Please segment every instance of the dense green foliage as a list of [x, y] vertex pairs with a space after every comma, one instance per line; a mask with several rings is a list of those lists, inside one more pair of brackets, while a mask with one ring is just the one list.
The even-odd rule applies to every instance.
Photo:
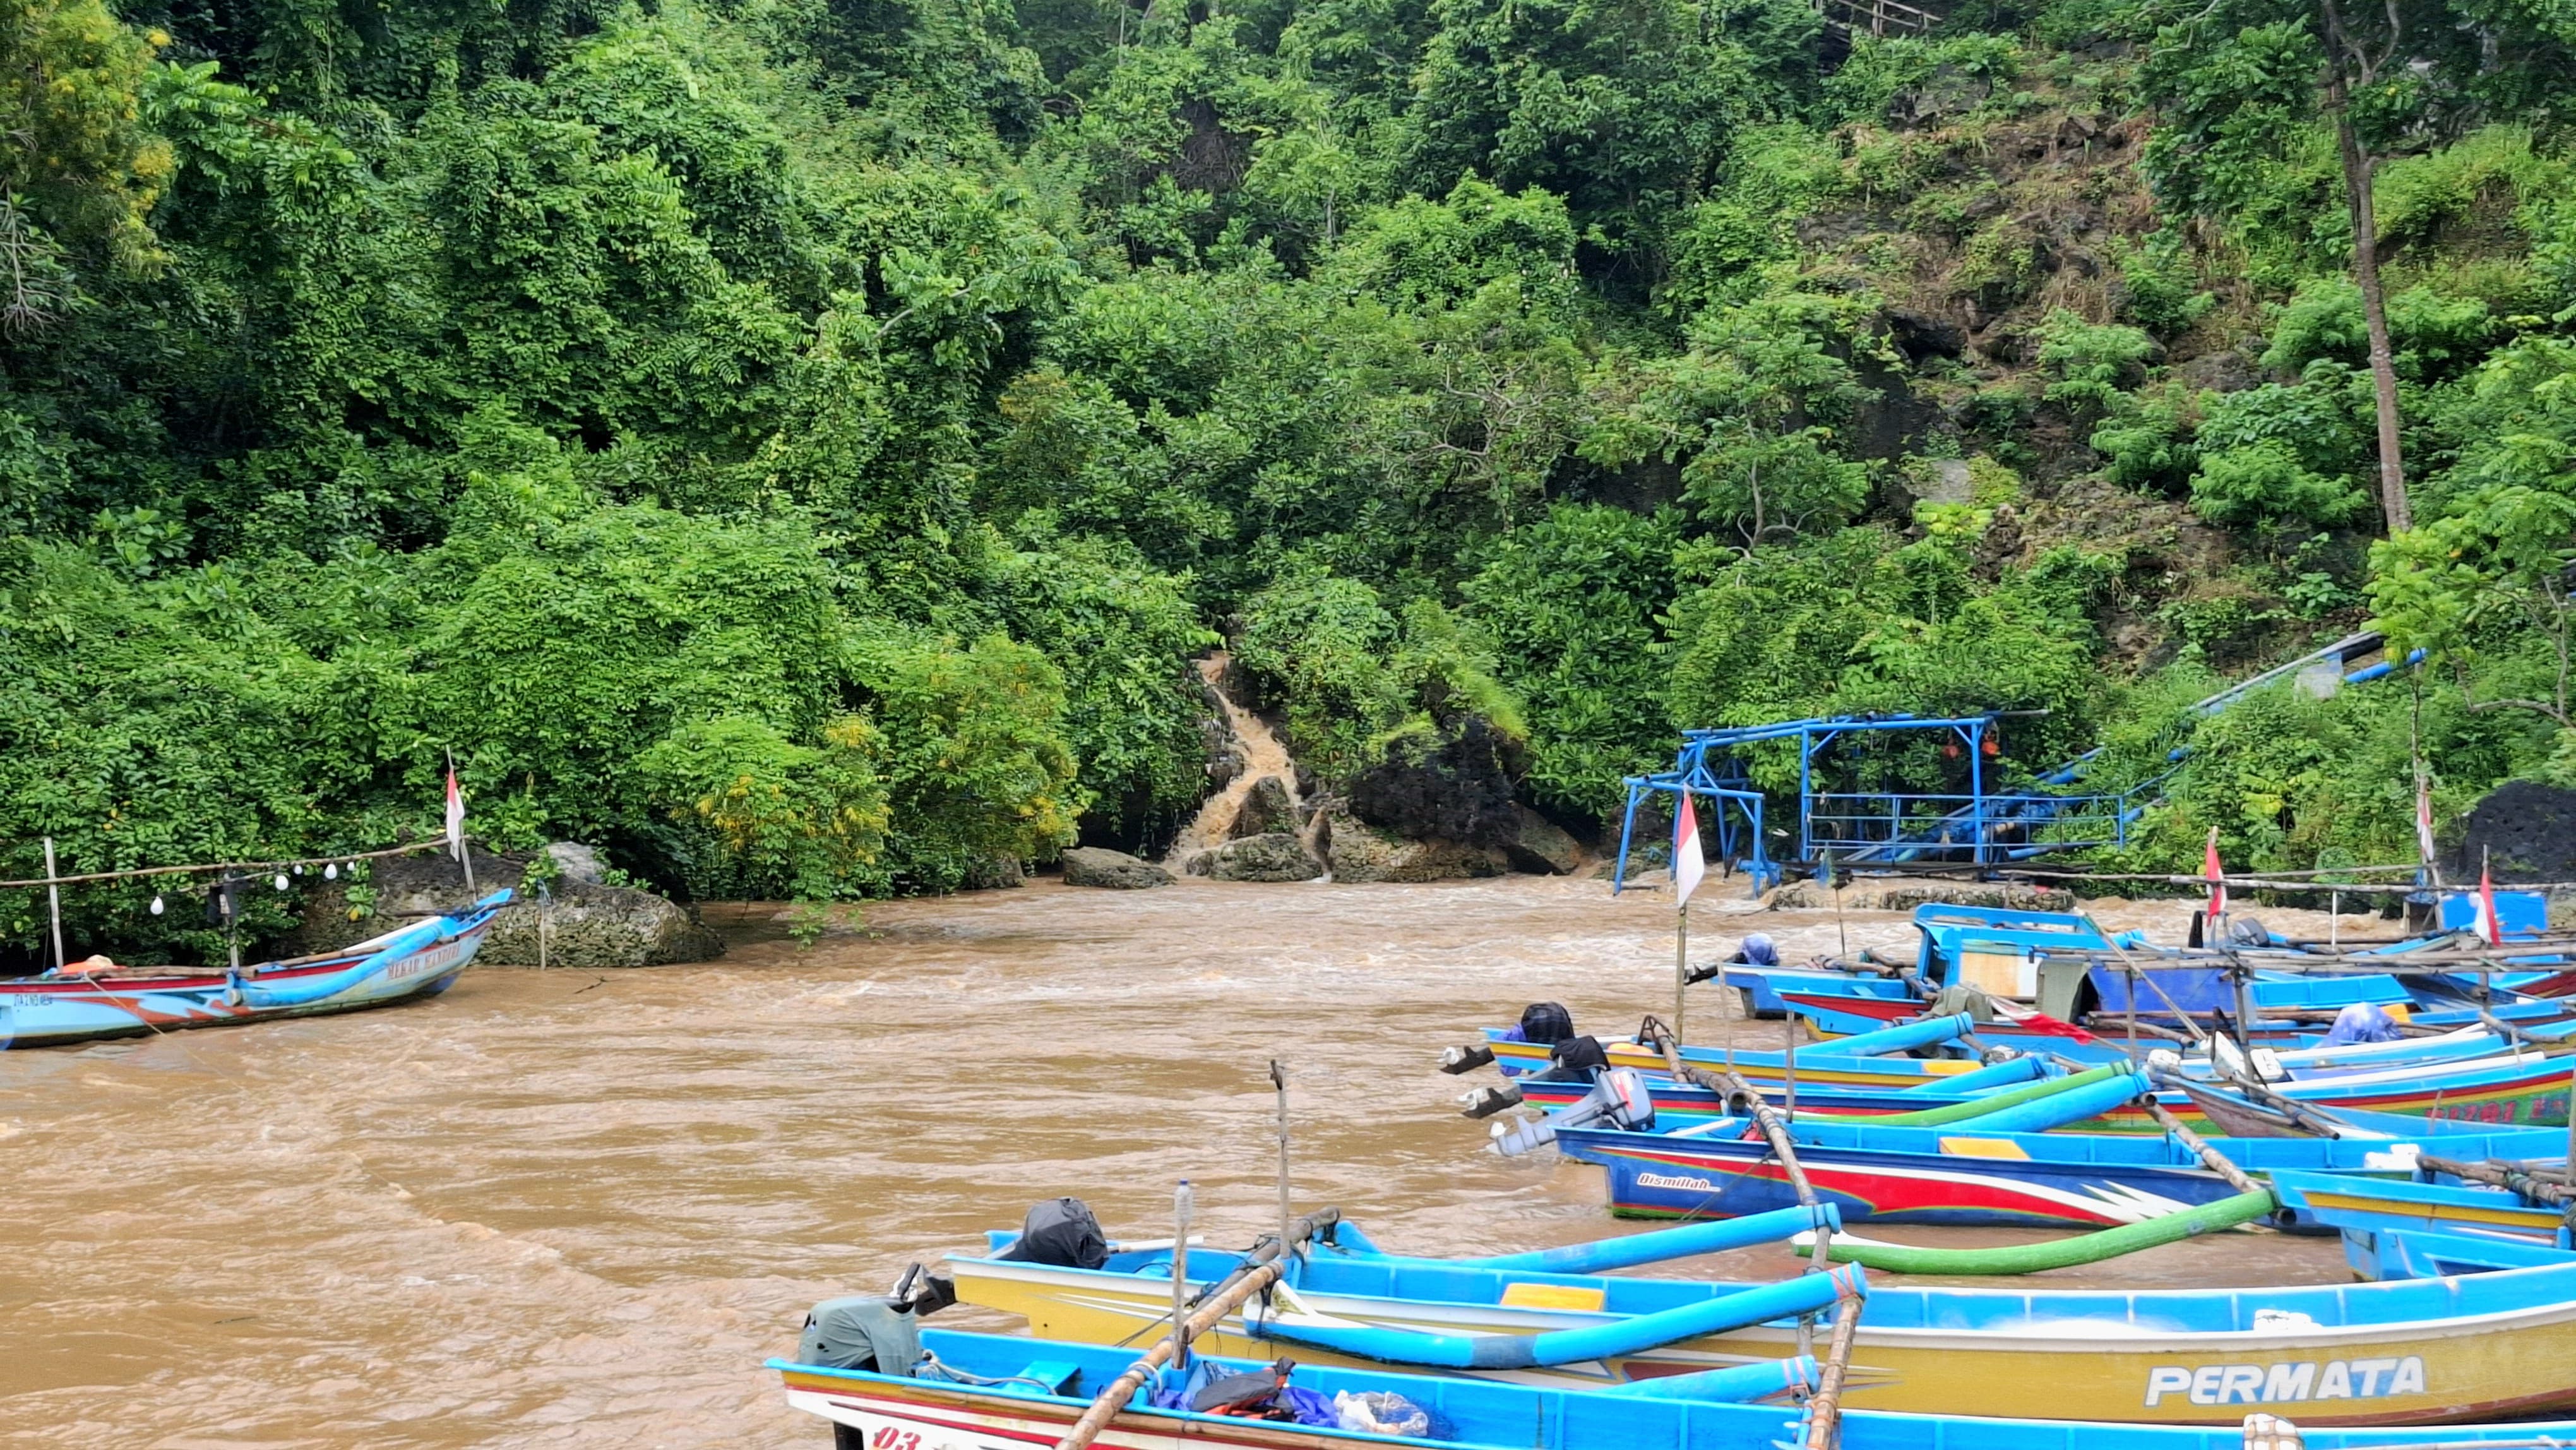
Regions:
[[[1859, 42], [1837, 67], [1802, 0], [1265, 0], [1236, 10], [1056, 0], [577, 0], [503, 7], [9, 0], [0, 109], [0, 855], [23, 876], [50, 834], [76, 869], [354, 849], [432, 830], [450, 751], [485, 839], [517, 848], [572, 835], [671, 889], [825, 899], [972, 886], [1078, 839], [1156, 847], [1204, 790], [1203, 702], [1187, 661], [1222, 640], [1305, 762], [1332, 782], [1480, 723], [1505, 743], [1525, 801], [1589, 831], [1683, 726], [1842, 710], [2019, 710], [1993, 768], [2010, 779], [2108, 742], [2093, 784], [2146, 789], [2145, 856], [2178, 859], [2215, 823], [2249, 865], [2405, 856], [2411, 743], [2419, 734], [2452, 812], [2507, 775], [2576, 776], [2564, 672], [2576, 511], [2576, 36], [2543, 15], [2404, 0], [2430, 50], [2360, 90], [2418, 528], [2378, 541], [2369, 363], [2307, 6], [2114, 0], [1967, 7], [1931, 38]], [[2415, 678], [2322, 702], [2272, 698], [2197, 726], [2180, 708], [2218, 680], [2374, 618], [2429, 662]], [[78, 929], [129, 952], [190, 950], [131, 890], [74, 893]], [[1926, 744], [1853, 765], [1866, 782], [1940, 788], [1961, 766]], [[0, 936], [34, 942], [38, 898], [0, 894]]]

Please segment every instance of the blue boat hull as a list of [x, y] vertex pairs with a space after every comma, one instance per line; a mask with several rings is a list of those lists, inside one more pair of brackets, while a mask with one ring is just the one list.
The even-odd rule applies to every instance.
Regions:
[[[2162, 1138], [1975, 1131], [1972, 1125], [1926, 1128], [1800, 1123], [1794, 1128], [1801, 1165], [1820, 1195], [1836, 1205], [1846, 1221], [2007, 1226], [2046, 1224], [2104, 1227], [2133, 1222], [2228, 1197], [2234, 1190], [2180, 1147]], [[1561, 1152], [1605, 1168], [1610, 1209], [1620, 1216], [1666, 1218], [1729, 1216], [1769, 1211], [1797, 1201], [1764, 1138], [1571, 1128], [1556, 1135]], [[2528, 1158], [2556, 1151], [2564, 1136], [2552, 1130], [2429, 1135], [2421, 1140], [2215, 1139], [2213, 1145], [2248, 1172], [2409, 1175], [2417, 1147], [2465, 1158]]]
[[510, 890], [491, 893], [465, 912], [407, 926], [342, 952], [246, 967], [237, 973], [203, 968], [123, 969], [110, 973], [70, 971], [0, 983], [0, 1049], [41, 1047], [274, 1019], [364, 1010], [424, 999], [446, 990], [473, 961], [497, 912], [513, 898]]

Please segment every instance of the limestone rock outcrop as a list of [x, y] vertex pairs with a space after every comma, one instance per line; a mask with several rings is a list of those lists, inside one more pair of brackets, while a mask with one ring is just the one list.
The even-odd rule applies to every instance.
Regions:
[[1403, 837], [1345, 816], [1332, 819], [1330, 854], [1333, 877], [1338, 882], [1387, 882], [1410, 883], [1503, 875], [1510, 867], [1501, 848]]
[[1527, 806], [1519, 806], [1516, 834], [1503, 847], [1511, 866], [1522, 871], [1543, 874], [1568, 875], [1577, 870], [1584, 859], [1582, 848], [1570, 834]]
[[1175, 877], [1163, 867], [1128, 854], [1103, 848], [1077, 847], [1065, 852], [1062, 858], [1062, 880], [1068, 885], [1114, 889], [1146, 889], [1173, 884]]
[[1188, 872], [1223, 881], [1254, 882], [1292, 882], [1313, 880], [1325, 874], [1326, 867], [1311, 854], [1296, 834], [1277, 832], [1235, 839], [1189, 859]]

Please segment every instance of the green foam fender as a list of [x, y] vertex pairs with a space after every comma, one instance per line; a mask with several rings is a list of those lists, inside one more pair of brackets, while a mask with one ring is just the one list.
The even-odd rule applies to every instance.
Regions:
[[[2278, 1202], [2269, 1190], [2258, 1190], [2137, 1223], [2047, 1242], [1968, 1249], [1927, 1248], [1833, 1237], [1828, 1252], [1833, 1262], [1857, 1262], [1872, 1270], [1904, 1274], [1958, 1276], [2012, 1275], [2089, 1264], [2268, 1217]], [[1797, 1254], [1813, 1256], [1812, 1238], [1795, 1245]]]

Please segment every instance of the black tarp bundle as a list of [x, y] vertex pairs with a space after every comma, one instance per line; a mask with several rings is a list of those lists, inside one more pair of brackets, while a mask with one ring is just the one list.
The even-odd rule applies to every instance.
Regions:
[[1028, 1211], [1019, 1239], [1008, 1249], [996, 1256], [1000, 1259], [1082, 1269], [1099, 1269], [1108, 1261], [1106, 1238], [1095, 1215], [1081, 1199], [1065, 1197], [1040, 1202]]

